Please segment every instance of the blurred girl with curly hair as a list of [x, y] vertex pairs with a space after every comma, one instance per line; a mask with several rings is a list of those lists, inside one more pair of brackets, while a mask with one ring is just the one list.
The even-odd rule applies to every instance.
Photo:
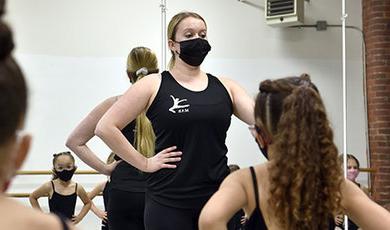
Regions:
[[266, 80], [261, 82], [255, 105], [255, 126], [250, 129], [263, 154], [270, 159], [266, 163], [237, 171], [226, 178], [218, 191], [211, 198], [203, 209], [199, 221], [200, 229], [226, 229], [226, 223], [237, 211], [243, 208], [248, 216], [244, 229], [267, 229], [300, 230], [327, 229], [331, 218], [342, 210], [354, 221], [364, 229], [388, 229], [390, 225], [390, 213], [372, 201], [353, 183], [343, 178], [338, 158], [338, 151], [333, 141], [333, 133], [326, 114], [325, 108], [317, 88], [306, 73], [298, 77], [291, 77], [274, 80]]

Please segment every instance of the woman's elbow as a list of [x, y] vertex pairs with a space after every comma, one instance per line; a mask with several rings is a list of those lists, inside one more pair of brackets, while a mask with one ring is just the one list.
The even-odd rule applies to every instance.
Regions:
[[202, 230], [220, 229], [224, 229], [223, 227], [224, 225], [220, 223], [217, 223], [221, 221], [216, 220], [212, 214], [207, 212], [202, 212], [199, 218], [199, 229]]
[[29, 197], [29, 201], [32, 206], [34, 206], [35, 203], [38, 203], [38, 201], [36, 197], [34, 195], [30, 194]]
[[213, 223], [211, 219], [212, 218], [202, 217], [199, 220], [199, 229], [201, 230], [205, 230], [212, 229]]
[[91, 208], [92, 204], [91, 200], [90, 200], [88, 201], [84, 204], [89, 210]]
[[69, 136], [66, 141], [65, 144], [66, 147], [72, 150], [74, 149], [76, 145], [75, 142], [75, 140], [71, 137], [73, 136]]
[[98, 124], [97, 124], [95, 129], [94, 132], [95, 135], [101, 138], [103, 138], [105, 133], [106, 133], [106, 125], [100, 121], [99, 120]]

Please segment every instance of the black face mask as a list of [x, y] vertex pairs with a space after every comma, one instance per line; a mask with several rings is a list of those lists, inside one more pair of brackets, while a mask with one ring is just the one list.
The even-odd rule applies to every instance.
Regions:
[[206, 56], [211, 49], [211, 47], [206, 39], [198, 38], [194, 39], [178, 42], [180, 45], [180, 52], [179, 56], [183, 61], [189, 65], [194, 66], [199, 66], [203, 61]]
[[[259, 148], [263, 155], [267, 160], [269, 159], [268, 156], [268, 146], [266, 143], [264, 147], [261, 147], [261, 145], [257, 139], [256, 137], [255, 140]], [[255, 127], [257, 134], [258, 135], [261, 135], [262, 137], [264, 136], [260, 134], [264, 133], [261, 131], [261, 129], [256, 126]]]
[[262, 148], [260, 144], [257, 140], [256, 138], [255, 140], [258, 146], [264, 157], [268, 160], [268, 153], [267, 149], [269, 149], [267, 147], [263, 148]]
[[65, 170], [65, 169], [62, 171], [58, 171], [56, 170], [54, 171], [56, 175], [57, 175], [59, 179], [66, 182], [70, 180], [71, 180], [72, 177], [76, 169], [76, 168], [71, 169], [73, 170]]

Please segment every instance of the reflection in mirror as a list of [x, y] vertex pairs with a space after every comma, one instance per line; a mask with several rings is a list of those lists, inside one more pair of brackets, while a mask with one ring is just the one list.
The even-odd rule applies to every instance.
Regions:
[[[351, 153], [359, 160], [362, 171], [355, 181], [372, 189], [375, 200], [382, 204], [390, 203], [385, 188], [387, 181], [386, 160], [388, 137], [386, 125], [387, 69], [380, 63], [387, 63], [386, 55], [379, 55], [386, 48], [386, 26], [377, 29], [374, 15], [388, 15], [385, 5], [375, 7], [370, 1], [354, 1], [347, 4], [348, 19], [346, 32], [347, 100], [347, 134], [348, 151], [343, 151], [343, 105], [342, 70], [340, 1], [302, 1], [304, 6], [304, 24], [290, 28], [267, 25], [262, 2], [227, 0], [118, 1], [114, 4], [101, 1], [60, 1], [44, 0], [36, 1], [11, 0], [7, 6], [7, 20], [14, 30], [17, 49], [15, 55], [22, 67], [30, 87], [30, 107], [27, 118], [27, 130], [33, 134], [35, 141], [23, 170], [41, 170], [51, 168], [51, 154], [64, 150], [67, 138], [96, 105], [115, 95], [122, 95], [130, 86], [126, 71], [128, 54], [133, 47], [144, 46], [150, 48], [158, 59], [160, 73], [165, 70], [162, 57], [170, 58], [168, 39], [164, 37], [168, 25], [164, 21], [165, 15], [168, 22], [176, 13], [187, 10], [199, 13], [207, 23], [207, 39], [212, 48], [202, 64], [202, 69], [216, 76], [231, 79], [243, 87], [252, 98], [256, 96], [260, 81], [308, 73], [320, 91], [334, 135], [334, 141], [340, 153], [344, 152]], [[226, 139], [228, 163], [237, 164], [242, 168], [266, 162], [243, 122], [233, 115]], [[51, 179], [47, 175], [17, 177], [9, 192], [30, 192], [43, 182]], [[100, 139], [94, 137], [87, 144], [103, 163], [111, 151]], [[75, 179], [89, 191], [97, 184], [107, 179], [102, 175], [76, 175]], [[94, 215], [88, 214], [79, 225], [81, 229], [97, 229], [101, 225]], [[368, 89], [368, 110], [370, 116], [366, 117], [364, 88]], [[77, 159], [79, 170], [92, 170], [88, 165]], [[364, 52], [362, 33], [354, 28], [364, 29], [367, 52]], [[99, 208], [104, 206], [100, 197], [94, 201]], [[367, 63], [367, 86], [365, 82], [365, 63]], [[367, 129], [367, 120], [374, 123]], [[368, 146], [368, 130], [371, 142]], [[80, 203], [75, 210], [82, 209]], [[174, 49], [180, 49], [177, 43]], [[374, 175], [371, 170], [378, 170]], [[384, 48], [377, 49], [378, 44]]]

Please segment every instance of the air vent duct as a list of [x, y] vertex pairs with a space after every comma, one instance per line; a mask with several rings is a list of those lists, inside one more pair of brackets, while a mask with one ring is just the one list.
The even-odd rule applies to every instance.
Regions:
[[266, 24], [273, 26], [287, 26], [298, 25], [303, 24], [304, 18], [304, 0], [265, 0], [265, 8]]

